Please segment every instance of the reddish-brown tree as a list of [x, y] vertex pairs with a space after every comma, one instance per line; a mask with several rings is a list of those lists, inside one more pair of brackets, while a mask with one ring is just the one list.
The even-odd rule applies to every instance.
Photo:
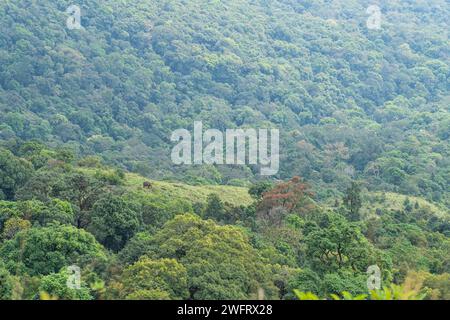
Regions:
[[285, 215], [295, 212], [298, 213], [310, 212], [314, 207], [310, 198], [314, 194], [308, 189], [310, 189], [308, 185], [302, 181], [300, 177], [297, 176], [288, 181], [278, 184], [271, 190], [264, 193], [262, 199], [257, 208], [258, 218], [265, 220], [272, 224], [280, 225]]

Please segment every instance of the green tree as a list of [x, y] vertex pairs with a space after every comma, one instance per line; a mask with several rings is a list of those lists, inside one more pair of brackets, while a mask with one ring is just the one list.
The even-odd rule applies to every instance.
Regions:
[[13, 199], [17, 190], [24, 185], [33, 173], [33, 169], [31, 164], [27, 161], [23, 159], [19, 158], [15, 156], [8, 150], [0, 149], [0, 197], [3, 193], [4, 198], [9, 199]]
[[217, 194], [210, 194], [207, 199], [207, 203], [206, 207], [204, 211], [204, 217], [207, 218], [211, 218], [217, 221], [225, 221], [227, 217], [226, 216], [225, 206], [220, 198]]
[[165, 259], [153, 260], [144, 256], [135, 263], [127, 267], [124, 271], [120, 280], [123, 286], [121, 293], [122, 297], [130, 299], [142, 299], [155, 298], [160, 299], [165, 298], [177, 300], [182, 299], [187, 299], [189, 296], [187, 274], [186, 268], [174, 259]]
[[82, 267], [88, 263], [105, 260], [106, 256], [103, 248], [95, 239], [92, 235], [83, 230], [67, 225], [59, 225], [56, 224], [45, 227], [28, 229], [20, 232], [12, 239], [4, 242], [0, 248], [0, 256], [5, 261], [7, 266], [10, 271], [18, 274], [27, 273], [30, 275], [45, 275], [57, 272], [62, 268], [69, 265], [76, 264]]
[[93, 298], [88, 287], [86, 287], [86, 284], [80, 280], [80, 288], [72, 288], [67, 285], [69, 274], [67, 267], [62, 269], [57, 273], [53, 273], [42, 277], [39, 287], [38, 292], [47, 294], [60, 300], [92, 300]]
[[59, 196], [55, 190], [56, 189], [61, 189], [54, 187], [59, 184], [62, 177], [61, 173], [55, 169], [51, 171], [49, 170], [43, 170], [41, 169], [36, 172], [27, 182], [24, 186], [19, 189], [16, 194], [16, 199], [24, 201], [27, 200], [37, 200], [43, 202], [47, 202], [53, 197]]
[[72, 206], [69, 202], [57, 199], [52, 199], [45, 204], [38, 200], [21, 201], [17, 202], [17, 209], [22, 217], [29, 220], [34, 224], [37, 223], [42, 226], [46, 225], [53, 222], [58, 222], [64, 224], [74, 224], [75, 220], [75, 214], [73, 210]]
[[317, 225], [309, 226], [309, 230], [306, 233], [305, 243], [307, 244], [306, 254], [314, 269], [323, 272], [332, 272], [344, 268], [350, 268], [356, 271], [365, 272], [366, 267], [373, 264], [379, 259], [378, 253], [362, 234], [357, 226], [349, 222], [343, 217], [335, 213], [327, 213]]
[[273, 186], [274, 185], [270, 182], [266, 181], [262, 182], [259, 182], [255, 184], [252, 185], [249, 189], [248, 193], [256, 200], [260, 200], [265, 192], [269, 191]]
[[79, 172], [75, 172], [67, 175], [61, 180], [57, 184], [54, 194], [55, 196], [69, 201], [75, 205], [79, 211], [79, 213], [76, 219], [76, 225], [79, 227], [86, 227], [89, 223], [89, 218], [88, 214], [94, 204], [102, 195], [105, 184], [86, 174]]
[[271, 280], [271, 270], [258, 253], [250, 244], [248, 238], [240, 229], [230, 226], [220, 226], [210, 220], [205, 221], [194, 215], [187, 214], [177, 216], [166, 224], [162, 229], [155, 234], [153, 242], [154, 246], [152, 252], [148, 253], [151, 257], [175, 259], [187, 268], [188, 278], [189, 297], [193, 299], [243, 299], [256, 298], [261, 288], [265, 293], [265, 298], [273, 298], [277, 296], [277, 291]]
[[119, 196], [108, 193], [97, 201], [94, 205], [90, 214], [91, 222], [88, 227], [88, 228], [100, 243], [104, 244], [106, 248], [110, 249], [116, 252], [123, 248], [126, 243], [136, 232], [140, 225], [141, 218], [139, 213], [134, 209], [136, 206], [130, 202], [124, 200]]
[[355, 182], [352, 182], [351, 185], [346, 191], [345, 197], [343, 198], [343, 202], [349, 211], [349, 217], [351, 221], [358, 221], [360, 217], [359, 212], [362, 206], [361, 190], [359, 184]]
[[14, 292], [14, 282], [12, 276], [6, 268], [2, 260], [0, 260], [0, 300], [10, 300], [13, 298]]
[[367, 284], [367, 274], [362, 272], [355, 272], [354, 270], [350, 270], [341, 270], [337, 272], [331, 273], [326, 274], [323, 278], [322, 285], [322, 292], [329, 294], [339, 294], [344, 291], [351, 293], [353, 295], [359, 295], [368, 293]]
[[304, 268], [306, 269], [301, 270], [297, 276], [289, 282], [288, 286], [289, 292], [293, 292], [293, 290], [297, 289], [301, 291], [307, 292], [311, 292], [319, 296], [323, 292], [322, 287], [322, 280], [319, 274], [308, 268]]
[[125, 246], [118, 254], [119, 261], [124, 265], [128, 265], [133, 263], [139, 260], [140, 256], [145, 252], [151, 252], [154, 246], [153, 239], [152, 235], [147, 232], [138, 232], [127, 242]]
[[17, 217], [13, 217], [8, 220], [5, 223], [3, 231], [3, 239], [4, 239], [8, 240], [13, 238], [18, 232], [31, 228], [31, 224], [30, 221], [26, 220]]
[[69, 202], [57, 199], [52, 199], [50, 203], [47, 205], [48, 207], [44, 216], [37, 217], [41, 225], [45, 225], [51, 222], [59, 222], [63, 224], [75, 224], [75, 213], [72, 206]]

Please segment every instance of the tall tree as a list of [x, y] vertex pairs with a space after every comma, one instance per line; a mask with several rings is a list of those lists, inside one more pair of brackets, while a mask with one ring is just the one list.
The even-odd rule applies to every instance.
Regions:
[[31, 176], [33, 172], [33, 168], [31, 164], [27, 161], [23, 159], [19, 158], [15, 156], [8, 150], [0, 149], [0, 199], [2, 198], [10, 200], [14, 198], [16, 192], [20, 187], [24, 185]]
[[165, 296], [169, 299], [179, 300], [180, 299], [187, 299], [189, 296], [187, 274], [186, 268], [174, 259], [165, 259], [153, 260], [144, 256], [140, 260], [126, 268], [123, 273], [120, 280], [123, 286], [123, 288], [120, 293], [122, 297], [130, 299], [153, 299]]
[[356, 182], [352, 182], [350, 187], [347, 189], [344, 197], [343, 200], [344, 205], [346, 206], [349, 211], [349, 219], [352, 221], [356, 221], [360, 219], [360, 217], [359, 212], [362, 206], [362, 202], [360, 185]]
[[30, 275], [46, 275], [52, 273], [59, 272], [61, 268], [69, 266], [72, 264], [77, 264], [81, 267], [89, 262], [105, 260], [106, 256], [103, 248], [90, 233], [72, 226], [55, 224], [47, 227], [36, 228], [32, 228], [21, 231], [12, 239], [4, 242], [0, 248], [0, 256], [5, 262], [10, 271], [18, 274], [27, 273]]
[[271, 224], [279, 225], [283, 222], [284, 217], [291, 213], [305, 214], [314, 208], [313, 204], [310, 197], [313, 195], [309, 188], [309, 186], [302, 181], [300, 177], [293, 177], [290, 181], [281, 183], [277, 185], [272, 189], [264, 193], [262, 199], [258, 205], [257, 210], [257, 217]]
[[213, 193], [213, 194], [208, 195], [207, 201], [207, 205], [204, 212], [204, 217], [207, 218], [211, 218], [216, 220], [217, 221], [222, 221], [226, 220], [226, 213], [224, 205], [222, 201], [218, 195]]
[[91, 222], [88, 227], [88, 228], [97, 239], [101, 243], [106, 247], [116, 252], [123, 248], [126, 242], [133, 236], [140, 226], [141, 220], [141, 216], [134, 208], [136, 207], [131, 202], [123, 200], [121, 197], [108, 193], [101, 198], [95, 203], [91, 212], [90, 213]]

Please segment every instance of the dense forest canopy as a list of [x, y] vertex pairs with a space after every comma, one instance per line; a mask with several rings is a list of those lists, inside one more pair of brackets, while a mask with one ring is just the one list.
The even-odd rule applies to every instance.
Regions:
[[[340, 1], [333, 0], [1, 0], [0, 13], [0, 299], [290, 299], [342, 297], [450, 299], [450, 93], [450, 54], [449, 29], [450, 4], [445, 0]], [[171, 160], [171, 133], [178, 128], [193, 129], [194, 121], [202, 121], [205, 129], [272, 128], [280, 129], [280, 170], [276, 176], [264, 180], [257, 165], [174, 165]], [[367, 271], [370, 266], [380, 268], [382, 289], [368, 292]], [[80, 7], [81, 28], [68, 28], [69, 6]], [[368, 22], [373, 4], [380, 9], [380, 27], [369, 29]], [[79, 268], [81, 283], [75, 289], [66, 285], [73, 269]]]
[[331, 193], [336, 189], [343, 191], [351, 178], [366, 179], [370, 188], [424, 196], [430, 200], [448, 202], [447, 188], [449, 179], [449, 83], [448, 2], [443, 0], [423, 1], [380, 1], [381, 29], [367, 29], [369, 1], [132, 1], [77, 0], [81, 10], [81, 30], [70, 30], [65, 26], [71, 1], [20, 1], [1, 2], [0, 77], [1, 138], [6, 143], [20, 139], [38, 139], [54, 146], [66, 145], [80, 155], [101, 154], [108, 162], [150, 177], [180, 179], [193, 183], [201, 182], [241, 184], [258, 177], [256, 168], [202, 167], [174, 167], [170, 161], [170, 132], [178, 128], [191, 128], [194, 120], [202, 120], [208, 127], [220, 129], [239, 127], [280, 127], [282, 138], [280, 179], [300, 175]]

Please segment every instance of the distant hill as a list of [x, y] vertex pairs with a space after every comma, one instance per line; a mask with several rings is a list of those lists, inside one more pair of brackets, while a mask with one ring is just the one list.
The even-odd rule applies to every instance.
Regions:
[[319, 197], [342, 192], [352, 179], [366, 180], [368, 188], [425, 197], [431, 201], [449, 204], [448, 183], [450, 179], [449, 135], [450, 129], [449, 103], [450, 49], [448, 41], [449, 2], [444, 0], [418, 1], [389, 0], [380, 4], [380, 28], [367, 28], [368, 10], [373, 1], [278, 0], [268, 1], [231, 0], [227, 1], [195, 0], [190, 1], [120, 0], [105, 1], [81, 0], [76, 2], [81, 10], [81, 30], [72, 30], [65, 25], [69, 15], [66, 11], [74, 1], [2, 0], [0, 5], [0, 142], [6, 146], [19, 140], [37, 139], [53, 146], [67, 146], [80, 155], [100, 154], [107, 162], [155, 179], [171, 178], [191, 182], [243, 185], [258, 178], [258, 167], [177, 167], [170, 160], [170, 133], [179, 127], [191, 130], [194, 120], [202, 120], [207, 127], [223, 130], [236, 127], [281, 128], [281, 169], [277, 178], [285, 179], [298, 174], [314, 185]]

